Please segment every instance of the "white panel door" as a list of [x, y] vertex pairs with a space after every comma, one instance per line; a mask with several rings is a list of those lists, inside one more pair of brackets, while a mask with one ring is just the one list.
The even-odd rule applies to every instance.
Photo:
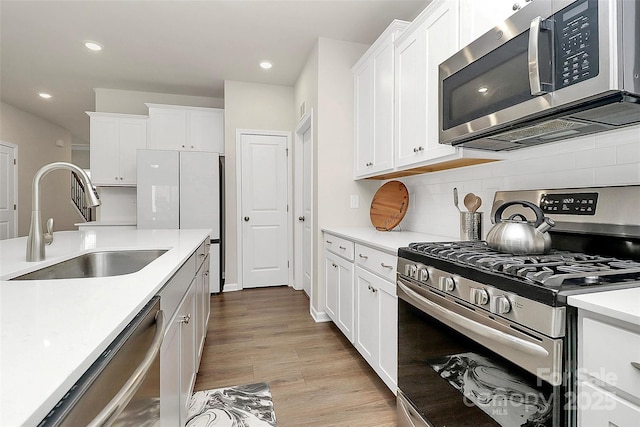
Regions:
[[219, 181], [219, 156], [216, 152], [180, 152], [180, 228], [191, 229], [211, 229], [211, 239], [218, 239], [220, 235], [220, 204]]
[[163, 150], [138, 150], [137, 158], [137, 227], [141, 229], [179, 229], [179, 152]]
[[15, 147], [8, 145], [0, 144], [0, 240], [17, 237], [16, 210], [14, 210], [15, 200], [16, 195], [15, 168], [14, 162], [15, 156]]
[[311, 160], [312, 150], [312, 129], [310, 126], [303, 135], [303, 193], [302, 197], [303, 201], [303, 221], [302, 242], [303, 264], [303, 289], [309, 298], [311, 294], [311, 277], [312, 255], [311, 251], [312, 245], [312, 210], [311, 206], [312, 194]]
[[260, 287], [288, 284], [287, 181], [287, 136], [241, 134], [242, 159], [241, 174], [241, 203], [242, 245], [243, 287]]

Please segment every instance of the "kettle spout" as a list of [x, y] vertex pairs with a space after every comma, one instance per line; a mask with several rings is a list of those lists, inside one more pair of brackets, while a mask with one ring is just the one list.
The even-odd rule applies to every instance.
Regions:
[[543, 233], [547, 232], [548, 230], [554, 226], [555, 226], [555, 222], [551, 219], [547, 217], [545, 217], [542, 223], [537, 227], [536, 226], [536, 231]]

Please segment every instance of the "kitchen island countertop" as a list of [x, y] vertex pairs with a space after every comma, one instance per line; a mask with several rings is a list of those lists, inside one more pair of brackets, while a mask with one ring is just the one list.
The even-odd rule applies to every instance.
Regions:
[[[153, 297], [208, 236], [210, 230], [107, 230], [55, 232], [52, 246], [46, 246], [46, 260], [39, 262], [25, 262], [26, 237], [0, 241], [0, 426], [36, 426], [149, 300]], [[13, 277], [68, 259], [83, 253], [99, 250], [132, 250], [136, 249], [169, 249], [166, 253], [136, 273], [110, 277], [52, 280], [8, 281]]]

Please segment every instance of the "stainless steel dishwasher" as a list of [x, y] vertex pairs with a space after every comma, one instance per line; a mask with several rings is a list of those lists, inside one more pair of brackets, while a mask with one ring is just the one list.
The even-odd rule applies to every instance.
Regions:
[[164, 334], [164, 315], [160, 307], [160, 297], [156, 296], [144, 307], [57, 404], [38, 427], [77, 426], [157, 426], [160, 422], [160, 371], [159, 352]]

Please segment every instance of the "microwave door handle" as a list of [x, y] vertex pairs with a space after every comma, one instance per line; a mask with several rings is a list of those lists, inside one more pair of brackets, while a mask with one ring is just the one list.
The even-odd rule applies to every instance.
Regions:
[[543, 27], [543, 19], [539, 16], [531, 21], [529, 34], [528, 53], [528, 71], [531, 94], [535, 96], [548, 93], [545, 86], [549, 86], [541, 82], [540, 74], [539, 51], [540, 32]]

